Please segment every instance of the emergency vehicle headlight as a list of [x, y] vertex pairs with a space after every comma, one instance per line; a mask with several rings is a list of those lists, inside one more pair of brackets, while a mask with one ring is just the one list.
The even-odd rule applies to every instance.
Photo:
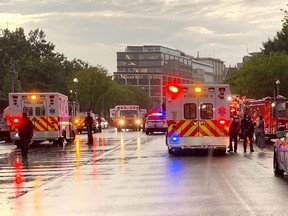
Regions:
[[76, 118], [75, 123], [78, 123], [80, 121], [77, 119]]
[[119, 124], [121, 124], [121, 125], [125, 123], [124, 120], [119, 120]]
[[136, 121], [136, 124], [140, 124], [141, 122], [138, 118]]

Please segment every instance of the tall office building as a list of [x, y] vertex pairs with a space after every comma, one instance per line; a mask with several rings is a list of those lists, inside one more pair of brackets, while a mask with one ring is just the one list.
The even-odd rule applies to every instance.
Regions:
[[213, 65], [203, 62], [198, 61], [190, 55], [188, 55], [183, 52], [158, 45], [146, 45], [142, 46], [127, 46], [124, 52], [117, 52], [117, 72], [114, 72], [114, 80], [121, 84], [137, 86], [141, 88], [149, 94], [153, 98], [156, 103], [160, 105], [161, 103], [166, 101], [165, 86], [168, 83], [189, 84], [207, 82], [213, 82]]

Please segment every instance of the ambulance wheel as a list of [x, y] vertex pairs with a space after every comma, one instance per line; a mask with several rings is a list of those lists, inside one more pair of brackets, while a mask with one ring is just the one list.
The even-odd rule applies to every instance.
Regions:
[[171, 155], [174, 155], [174, 153], [173, 149], [168, 149], [168, 153]]
[[72, 131], [70, 133], [70, 138], [68, 139], [65, 137], [66, 142], [74, 142], [75, 138], [75, 133], [76, 132]]
[[273, 164], [273, 170], [275, 175], [280, 176], [284, 174], [284, 171], [279, 168], [279, 163], [278, 163], [275, 150], [274, 149]]

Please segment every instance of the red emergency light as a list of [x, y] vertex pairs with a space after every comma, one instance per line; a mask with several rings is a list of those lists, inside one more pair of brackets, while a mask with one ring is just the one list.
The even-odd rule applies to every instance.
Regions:
[[13, 116], [15, 117], [11, 117], [11, 124], [16, 125], [16, 126], [20, 124], [22, 118], [18, 116]]
[[171, 85], [173, 86], [169, 86], [168, 88], [170, 92], [174, 93], [178, 93], [179, 91], [179, 87], [175, 86]]
[[167, 87], [167, 91], [168, 95], [170, 95], [172, 99], [174, 99], [182, 92], [182, 88], [180, 86], [174, 85], [168, 85]]

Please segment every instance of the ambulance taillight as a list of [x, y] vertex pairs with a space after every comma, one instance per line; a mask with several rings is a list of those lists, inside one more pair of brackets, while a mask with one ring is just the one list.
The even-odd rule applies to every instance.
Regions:
[[219, 122], [221, 125], [225, 125], [225, 120], [219, 120]]
[[21, 121], [21, 117], [15, 116], [17, 117], [11, 117], [10, 121], [11, 119], [11, 124], [16, 125], [14, 126], [18, 126], [19, 125]]

